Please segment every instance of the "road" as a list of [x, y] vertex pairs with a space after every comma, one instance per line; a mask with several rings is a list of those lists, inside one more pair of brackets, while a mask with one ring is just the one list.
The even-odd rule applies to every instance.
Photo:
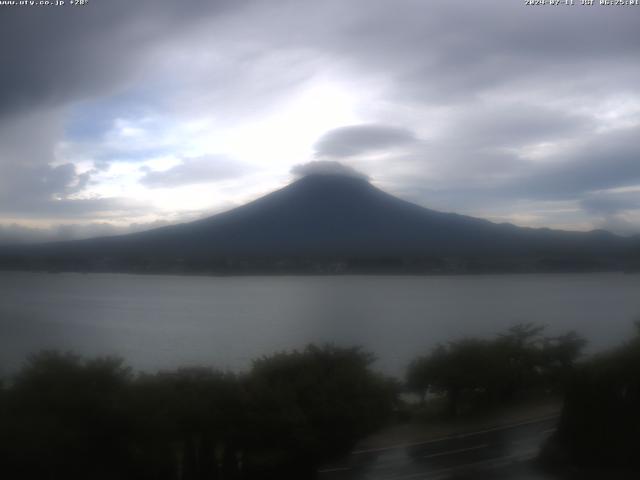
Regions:
[[318, 473], [318, 480], [408, 480], [483, 479], [489, 478], [534, 480], [548, 478], [532, 469], [531, 460], [536, 457], [542, 444], [554, 432], [558, 417], [551, 416], [499, 427], [412, 444], [398, 445], [377, 449], [355, 451], [343, 462], [323, 468]]

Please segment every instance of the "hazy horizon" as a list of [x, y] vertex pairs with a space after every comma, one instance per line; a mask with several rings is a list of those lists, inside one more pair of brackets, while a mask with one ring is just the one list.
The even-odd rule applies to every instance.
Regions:
[[[171, 222], [161, 220], [144, 224], [132, 224], [126, 227], [120, 227], [107, 223], [84, 225], [58, 225], [54, 228], [42, 229], [23, 227], [14, 224], [8, 227], [0, 225], [0, 245], [15, 245], [80, 240], [113, 236], [119, 236], [151, 230], [172, 225], [178, 225], [204, 219], [235, 210], [235, 206], [212, 212], [203, 212]], [[370, 183], [370, 179], [356, 171], [343, 171], [343, 167], [340, 163], [315, 161], [301, 166], [305, 168], [293, 168], [292, 172], [295, 176], [289, 185], [308, 175], [333, 176], [354, 176]], [[621, 236], [635, 237], [639, 234], [625, 233], [617, 234]], [[248, 200], [244, 205], [260, 200], [263, 196]], [[595, 227], [590, 231], [607, 230]], [[545, 229], [549, 227], [540, 226], [531, 228]], [[505, 223], [514, 224], [511, 222], [503, 222], [493, 221], [492, 223]], [[570, 231], [558, 227], [556, 231]], [[459, 213], [444, 211], [444, 213]], [[267, 192], [266, 195], [274, 192]]]

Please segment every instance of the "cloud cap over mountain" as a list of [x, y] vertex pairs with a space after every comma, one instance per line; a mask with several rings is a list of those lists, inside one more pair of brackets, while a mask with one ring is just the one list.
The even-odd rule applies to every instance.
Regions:
[[297, 165], [291, 168], [291, 173], [296, 177], [302, 177], [312, 175], [336, 175], [361, 179], [364, 180], [369, 180], [368, 176], [341, 162], [325, 160], [319, 160]]

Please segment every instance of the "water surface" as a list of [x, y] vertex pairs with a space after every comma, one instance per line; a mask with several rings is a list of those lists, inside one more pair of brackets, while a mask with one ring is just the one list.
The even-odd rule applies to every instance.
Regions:
[[377, 367], [384, 372], [399, 375], [410, 360], [440, 342], [468, 335], [491, 336], [519, 322], [535, 321], [548, 325], [551, 335], [575, 329], [589, 340], [592, 351], [617, 344], [632, 335], [634, 319], [640, 318], [640, 276], [619, 274], [547, 274], [519, 275], [425, 276], [207, 277], [106, 274], [0, 273], [0, 373], [13, 371], [30, 353], [45, 348], [70, 349], [86, 355], [113, 354], [122, 356], [137, 369], [153, 370], [200, 363], [235, 370], [247, 368], [252, 358], [279, 350], [303, 347], [308, 342], [332, 342], [342, 345], [361, 345], [379, 356]]

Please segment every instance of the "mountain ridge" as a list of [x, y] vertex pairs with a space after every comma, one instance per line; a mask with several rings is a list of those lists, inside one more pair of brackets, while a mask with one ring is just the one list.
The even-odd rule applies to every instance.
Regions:
[[268, 271], [278, 265], [312, 265], [352, 261], [381, 263], [400, 265], [423, 265], [423, 269], [437, 269], [453, 259], [465, 259], [487, 264], [519, 263], [520, 267], [535, 261], [577, 262], [597, 268], [626, 269], [638, 246], [637, 239], [621, 237], [606, 231], [577, 232], [519, 227], [509, 223], [494, 223], [484, 219], [428, 209], [393, 196], [379, 189], [364, 179], [332, 174], [312, 174], [304, 177], [282, 188], [237, 208], [196, 221], [162, 227], [132, 234], [0, 249], [0, 268], [17, 267], [32, 269], [93, 270], [102, 265], [106, 270], [123, 271], [144, 269], [155, 270], [234, 269], [233, 265], [257, 265]]

